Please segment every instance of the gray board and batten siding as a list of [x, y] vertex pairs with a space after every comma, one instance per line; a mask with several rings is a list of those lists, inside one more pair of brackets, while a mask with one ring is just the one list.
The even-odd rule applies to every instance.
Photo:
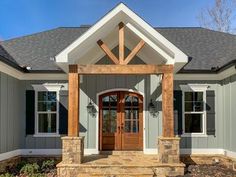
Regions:
[[[90, 101], [90, 98], [96, 105], [97, 101], [97, 93], [102, 92], [105, 90], [120, 88], [131, 89], [144, 93], [145, 107], [145, 130], [146, 148], [156, 148], [157, 138], [161, 133], [161, 87], [160, 78], [155, 75], [134, 76], [100, 75], [95, 76], [82, 76], [80, 94], [80, 119], [81, 135], [85, 136], [85, 148], [94, 149], [96, 145], [96, 118], [88, 114], [86, 107]], [[21, 81], [3, 73], [0, 73], [0, 106], [0, 153], [11, 151], [18, 149], [61, 149], [61, 142], [60, 137], [35, 137], [32, 135], [25, 135], [25, 96], [26, 90], [32, 90], [32, 84], [50, 83], [47, 81]], [[215, 90], [215, 122], [216, 130], [215, 135], [210, 135], [206, 137], [183, 137], [181, 140], [181, 148], [214, 148], [225, 149], [236, 152], [236, 142], [234, 139], [236, 132], [235, 128], [236, 122], [236, 111], [235, 107], [236, 103], [236, 75], [235, 75], [221, 81], [175, 81], [174, 85], [175, 90], [179, 90], [181, 84], [195, 83], [208, 84], [210, 90]], [[151, 99], [154, 100], [157, 107], [157, 113], [155, 117], [148, 112], [147, 106]], [[67, 90], [67, 81], [49, 81], [52, 83], [63, 83], [66, 85], [63, 89]]]

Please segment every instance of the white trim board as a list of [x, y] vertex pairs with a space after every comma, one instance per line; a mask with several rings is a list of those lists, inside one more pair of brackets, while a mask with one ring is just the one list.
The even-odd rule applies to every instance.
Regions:
[[0, 72], [2, 72], [15, 78], [21, 80], [68, 80], [68, 75], [64, 73], [25, 73], [21, 72], [18, 70], [0, 61]]
[[[22, 155], [28, 156], [32, 155], [33, 156], [37, 156], [35, 155], [41, 156], [39, 155], [46, 156], [61, 155], [62, 151], [61, 149], [18, 149], [16, 150], [15, 150], [3, 153], [0, 153], [0, 161], [4, 160], [18, 156]], [[231, 151], [223, 149], [215, 149], [211, 148], [213, 149], [180, 149], [180, 154], [184, 154], [201, 155], [224, 155], [231, 158], [236, 158], [236, 152]], [[96, 149], [84, 149], [84, 154], [87, 155], [95, 154], [99, 154], [99, 151]], [[144, 150], [144, 154], [157, 154], [157, 151], [159, 150], [152, 148], [148, 148]]]
[[233, 66], [219, 73], [215, 74], [200, 74], [202, 73], [196, 74], [182, 74], [178, 73], [180, 74], [175, 74], [174, 76], [174, 80], [202, 80], [200, 81], [205, 80], [222, 80], [235, 74], [236, 74], [236, 70], [235, 66]]
[[[0, 61], [0, 72], [2, 72], [17, 79], [22, 80], [68, 80], [68, 74], [64, 73], [25, 73], [21, 72], [14, 68]], [[236, 74], [236, 70], [234, 66], [231, 67], [217, 74], [175, 74], [174, 76], [174, 80], [222, 80], [235, 74]]]
[[[3, 153], [0, 153], [0, 161], [4, 160], [18, 156], [30, 156], [30, 155], [34, 156], [38, 155], [45, 156], [61, 155], [62, 153], [62, 149], [18, 149], [16, 150], [15, 150]], [[85, 155], [98, 154], [99, 152], [98, 153], [97, 149], [84, 149], [84, 153]]]
[[21, 151], [22, 150], [18, 149], [16, 150], [15, 150], [3, 153], [0, 153], [0, 161], [15, 157], [21, 155]]
[[[117, 91], [126, 91], [135, 93], [139, 94], [143, 96], [143, 147], [145, 153], [146, 150], [146, 135], [145, 137], [146, 132], [145, 125], [146, 127], [145, 111], [146, 103], [145, 105], [146, 101], [146, 98], [144, 93], [137, 90], [130, 89], [124, 88], [113, 88], [115, 89], [110, 89], [104, 90], [98, 93], [97, 92], [96, 99], [96, 109], [99, 110], [99, 96], [106, 93]], [[96, 116], [96, 150], [99, 151], [99, 113], [97, 113]]]

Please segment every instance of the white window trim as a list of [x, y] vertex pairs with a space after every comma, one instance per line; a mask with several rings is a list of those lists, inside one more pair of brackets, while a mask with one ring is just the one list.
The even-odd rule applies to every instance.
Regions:
[[[56, 84], [47, 83], [43, 84], [36, 84], [32, 85], [35, 91], [35, 126], [35, 134], [32, 136], [37, 137], [60, 137], [59, 130], [59, 92], [63, 86], [62, 84]], [[49, 91], [56, 92], [57, 105], [56, 116], [56, 132], [54, 133], [39, 133], [38, 130], [38, 108], [37, 104], [38, 96], [38, 92], [40, 92], [41, 91]]]
[[[180, 85], [180, 87], [182, 91], [182, 119], [183, 135], [182, 133], [181, 137], [207, 137], [207, 133], [206, 135], [207, 129], [206, 124], [207, 120], [206, 107], [206, 90], [208, 89], [209, 85], [205, 84], [188, 84], [186, 85]], [[202, 124], [203, 132], [201, 133], [185, 133], [185, 92], [203, 92], [203, 103], [204, 101], [203, 107], [203, 111], [198, 113], [200, 113], [203, 114], [202, 120], [203, 126]], [[189, 112], [192, 113], [196, 113], [198, 112]]]

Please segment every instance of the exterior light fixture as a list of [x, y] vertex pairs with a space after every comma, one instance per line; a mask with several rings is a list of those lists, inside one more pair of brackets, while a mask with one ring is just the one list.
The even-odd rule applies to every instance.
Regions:
[[87, 106], [87, 111], [90, 115], [95, 116], [97, 111], [94, 104], [93, 104], [91, 100], [90, 100], [89, 104]]
[[155, 104], [154, 104], [152, 99], [151, 99], [148, 105], [148, 109], [150, 114], [153, 116], [157, 116], [157, 113], [159, 112], [157, 112]]

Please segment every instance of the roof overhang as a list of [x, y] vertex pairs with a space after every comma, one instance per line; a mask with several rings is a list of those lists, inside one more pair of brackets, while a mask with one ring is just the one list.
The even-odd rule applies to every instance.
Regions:
[[81, 36], [66, 48], [58, 54], [55, 58], [56, 63], [66, 72], [68, 72], [68, 64], [94, 64], [105, 55], [102, 51], [97, 44], [97, 41], [101, 39], [112, 49], [118, 45], [118, 24], [122, 21], [125, 25], [125, 46], [131, 50], [138, 42], [141, 39], [145, 41], [145, 47], [137, 54], [145, 63], [152, 64], [173, 64], [175, 67], [175, 72], [182, 68], [188, 61], [188, 56], [179, 49], [159, 33], [152, 27], [146, 22], [122, 3], [121, 3], [108, 13], [90, 28]]

